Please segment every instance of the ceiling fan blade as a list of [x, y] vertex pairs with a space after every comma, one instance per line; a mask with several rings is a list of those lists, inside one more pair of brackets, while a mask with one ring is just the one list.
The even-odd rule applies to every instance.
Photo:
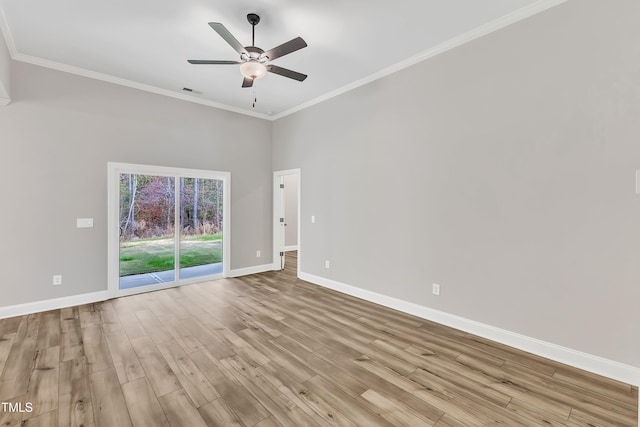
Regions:
[[228, 65], [235, 64], [239, 64], [242, 63], [238, 61], [224, 60], [189, 60], [187, 61], [191, 64], [221, 64]]
[[307, 75], [300, 73], [284, 68], [273, 65], [267, 65], [266, 67], [267, 71], [276, 74], [293, 79], [299, 81], [304, 81], [307, 77]]
[[245, 77], [243, 81], [242, 86], [243, 88], [252, 87], [253, 85], [254, 79], [249, 78]]
[[263, 57], [267, 57], [270, 61], [288, 54], [308, 46], [306, 43], [300, 36], [283, 44], [273, 48], [266, 52], [261, 55]]
[[247, 53], [245, 49], [241, 44], [226, 28], [223, 24], [214, 22], [210, 22], [209, 24], [211, 28], [219, 34], [234, 50], [240, 54]]

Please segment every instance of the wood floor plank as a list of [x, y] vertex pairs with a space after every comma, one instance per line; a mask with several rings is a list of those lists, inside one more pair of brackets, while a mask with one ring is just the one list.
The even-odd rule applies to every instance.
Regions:
[[21, 424], [22, 427], [26, 426], [29, 427], [58, 427], [58, 418], [57, 411], [53, 410], [25, 420]]
[[33, 315], [23, 316], [21, 320], [5, 363], [4, 369], [0, 378], [0, 401], [7, 401], [14, 397], [26, 394], [31, 373], [33, 368], [36, 352], [36, 342], [41, 318], [41, 314], [31, 314]]
[[60, 338], [61, 332], [59, 318], [59, 313], [57, 310], [43, 313], [38, 334], [36, 346], [37, 349], [44, 349], [59, 346], [60, 344]]
[[415, 426], [417, 425], [432, 426], [433, 422], [423, 417], [419, 414], [404, 405], [400, 402], [391, 399], [380, 394], [373, 390], [368, 390], [360, 396], [375, 407], [381, 416], [396, 426]]
[[[31, 402], [33, 406], [32, 412], [27, 413], [22, 417], [25, 419], [35, 417], [58, 408], [59, 359], [60, 350], [57, 346], [38, 350], [33, 371], [30, 377], [26, 398], [26, 402]], [[54, 316], [57, 324], [57, 316]]]
[[159, 321], [155, 314], [151, 310], [148, 309], [144, 310], [139, 310], [135, 312], [135, 314], [140, 323], [147, 333], [152, 339], [156, 344], [162, 343], [167, 341], [172, 338], [168, 331], [164, 327]]
[[[88, 323], [87, 326], [82, 328], [83, 338], [83, 347], [90, 373], [92, 373], [111, 368], [113, 367], [113, 363], [107, 343], [101, 325], [98, 323]], [[98, 311], [92, 311], [82, 312], [81, 310], [80, 314], [82, 318], [82, 313], [98, 313], [98, 318], [101, 318]]]
[[371, 425], [380, 426], [394, 426], [391, 422], [386, 420], [377, 413], [369, 411], [364, 405], [361, 405], [359, 400], [350, 396], [345, 393], [338, 387], [323, 377], [319, 375], [303, 383], [311, 392], [320, 397], [333, 407], [337, 408], [358, 426], [367, 426]]
[[58, 391], [59, 395], [58, 414], [58, 424], [61, 426], [69, 426], [78, 427], [83, 426], [87, 427], [95, 425], [92, 405], [88, 369], [85, 357], [61, 362], [60, 369]]
[[143, 368], [150, 385], [158, 397], [181, 388], [180, 382], [166, 360], [162, 355], [157, 347], [149, 337], [142, 337], [130, 341]]
[[8, 319], [0, 319], [0, 402], [17, 405], [33, 400], [35, 410], [30, 413], [0, 411], [0, 425], [95, 426], [139, 426], [200, 425], [254, 427], [288, 426], [348, 426], [433, 425], [439, 427], [465, 427], [486, 425], [572, 427], [599, 426], [638, 427], [638, 388], [573, 368], [479, 337], [296, 279], [296, 254], [288, 252], [286, 270], [211, 281]]
[[313, 426], [317, 424], [306, 414], [292, 401], [286, 396], [282, 395], [276, 387], [262, 376], [250, 363], [238, 356], [233, 356], [221, 361], [222, 366], [238, 380], [269, 412], [273, 418], [283, 426], [297, 427], [302, 425], [307, 426]]
[[112, 426], [125, 427], [132, 426], [131, 421], [120, 384], [114, 367], [90, 374], [90, 383], [95, 424], [98, 427], [108, 427]]
[[[0, 426], [19, 426], [22, 419], [23, 413], [18, 410], [13, 410], [8, 406], [7, 407], [3, 406], [0, 410]], [[26, 408], [25, 406], [26, 402], [25, 396], [19, 396], [9, 399], [3, 400], [3, 405], [12, 405], [15, 408], [19, 408], [19, 404]]]
[[215, 427], [246, 427], [246, 425], [240, 420], [238, 416], [234, 414], [224, 402], [222, 398], [220, 398], [208, 403], [209, 404], [204, 405], [198, 409], [203, 419], [208, 426]]
[[123, 384], [135, 380], [144, 376], [145, 374], [136, 354], [124, 329], [115, 329], [106, 333], [105, 336], [109, 349], [114, 367], [115, 367], [120, 383]]
[[220, 397], [220, 395], [202, 372], [188, 355], [178, 344], [174, 339], [157, 345], [160, 351], [176, 376], [183, 388], [197, 408]]
[[133, 426], [147, 426], [168, 427], [169, 423], [164, 412], [161, 407], [159, 402], [150, 386], [145, 378], [140, 378], [122, 385], [122, 389], [132, 422]]
[[0, 374], [3, 372], [5, 364], [6, 364], [8, 357], [10, 351], [16, 335], [16, 332], [4, 332], [0, 336]]
[[172, 314], [169, 314], [158, 319], [161, 320], [160, 321], [171, 336], [183, 348], [185, 352], [190, 353], [204, 349], [206, 347], [197, 337], [194, 333], [185, 328], [181, 321], [190, 316], [182, 316], [182, 320]]
[[208, 427], [196, 408], [191, 403], [185, 391], [180, 389], [167, 394], [159, 398], [161, 406], [166, 414], [170, 424], [173, 427]]
[[60, 334], [61, 361], [66, 361], [83, 357], [84, 355], [84, 350], [82, 338], [82, 332], [78, 307], [72, 307], [68, 308], [60, 309]]
[[87, 304], [79, 306], [80, 321], [82, 328], [86, 328], [93, 325], [101, 325], [102, 321], [102, 316], [99, 309], [97, 308], [96, 304]]

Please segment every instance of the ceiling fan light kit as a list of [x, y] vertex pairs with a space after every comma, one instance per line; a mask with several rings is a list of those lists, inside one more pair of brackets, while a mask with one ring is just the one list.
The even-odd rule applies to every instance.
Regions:
[[263, 77], [268, 72], [299, 81], [304, 81], [307, 77], [307, 75], [274, 65], [269, 64], [271, 61], [303, 48], [307, 46], [306, 42], [300, 37], [295, 38], [283, 44], [266, 51], [256, 46], [255, 45], [255, 26], [260, 22], [260, 18], [256, 13], [251, 13], [246, 16], [248, 21], [252, 26], [252, 46], [243, 46], [226, 28], [222, 23], [210, 22], [209, 26], [221, 36], [240, 56], [240, 61], [224, 60], [188, 60], [190, 64], [211, 65], [228, 65], [239, 64], [241, 73], [243, 77], [242, 88], [252, 87], [254, 81]]
[[255, 60], [250, 60], [245, 62], [240, 65], [240, 70], [242, 75], [246, 78], [250, 78], [254, 80], [261, 78], [266, 74], [267, 70], [264, 64]]

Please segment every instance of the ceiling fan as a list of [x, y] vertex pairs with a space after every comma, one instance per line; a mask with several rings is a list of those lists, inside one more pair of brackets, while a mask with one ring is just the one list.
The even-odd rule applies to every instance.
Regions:
[[209, 26], [221, 36], [240, 56], [240, 61], [224, 60], [187, 60], [191, 64], [216, 64], [221, 65], [240, 64], [240, 71], [244, 78], [242, 84], [242, 88], [252, 87], [254, 80], [261, 78], [268, 72], [276, 74], [299, 81], [304, 81], [307, 77], [307, 75], [274, 65], [270, 64], [271, 61], [303, 48], [307, 46], [306, 42], [300, 37], [295, 38], [283, 44], [266, 51], [256, 46], [255, 45], [255, 26], [260, 22], [260, 18], [256, 13], [251, 13], [246, 16], [248, 21], [252, 26], [252, 45], [243, 47], [239, 41], [229, 32], [223, 24], [215, 22], [210, 22]]

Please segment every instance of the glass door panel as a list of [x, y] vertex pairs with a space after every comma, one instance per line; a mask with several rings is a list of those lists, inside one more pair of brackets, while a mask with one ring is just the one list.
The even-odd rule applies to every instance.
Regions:
[[120, 194], [119, 209], [119, 262], [120, 290], [141, 286], [175, 281], [175, 179], [172, 177], [121, 173], [119, 177], [119, 190]]
[[222, 243], [223, 229], [223, 180], [199, 178], [180, 178], [179, 190], [180, 194], [180, 212], [179, 216], [180, 244], [179, 250], [180, 262], [179, 279], [186, 279], [222, 273], [223, 247]]

